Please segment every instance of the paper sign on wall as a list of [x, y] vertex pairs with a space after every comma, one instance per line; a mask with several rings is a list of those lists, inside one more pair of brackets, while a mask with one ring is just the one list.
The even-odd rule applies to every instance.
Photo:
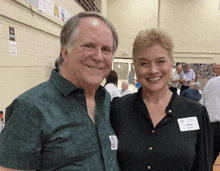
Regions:
[[17, 51], [16, 42], [12, 41], [9, 41], [9, 51], [10, 55], [15, 56], [17, 56]]
[[38, 0], [38, 6], [39, 10], [49, 15], [52, 15], [52, 10], [53, 12], [52, 7], [53, 1], [49, 0]]

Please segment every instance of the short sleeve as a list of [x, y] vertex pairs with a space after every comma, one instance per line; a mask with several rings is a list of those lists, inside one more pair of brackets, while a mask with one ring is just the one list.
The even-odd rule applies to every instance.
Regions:
[[37, 107], [26, 101], [17, 99], [6, 109], [6, 122], [5, 126], [0, 135], [0, 165], [4, 167], [17, 169], [24, 170], [36, 170], [39, 168], [41, 160], [42, 140], [42, 124], [40, 115], [40, 112]]
[[193, 77], [191, 78], [195, 79], [195, 73], [193, 69], [192, 71]]
[[197, 143], [196, 148], [196, 155], [192, 170], [193, 171], [212, 171], [213, 164], [213, 138], [211, 132], [210, 122], [206, 108], [203, 105], [202, 107], [202, 117], [199, 122], [200, 122], [200, 129], [198, 133]]

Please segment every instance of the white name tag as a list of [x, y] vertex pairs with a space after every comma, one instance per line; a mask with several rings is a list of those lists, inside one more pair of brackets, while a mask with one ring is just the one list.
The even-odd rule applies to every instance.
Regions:
[[178, 119], [178, 123], [180, 128], [180, 131], [183, 131], [181, 132], [186, 131], [199, 130], [200, 128], [199, 126], [197, 117], [186, 117], [188, 118], [184, 118]]
[[118, 140], [116, 135], [111, 135], [109, 136], [111, 143], [111, 150], [117, 150], [118, 148]]

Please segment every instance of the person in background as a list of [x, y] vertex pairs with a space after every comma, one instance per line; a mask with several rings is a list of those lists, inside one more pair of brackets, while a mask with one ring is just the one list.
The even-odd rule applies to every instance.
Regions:
[[141, 86], [136, 77], [134, 77], [133, 82], [134, 88], [132, 92], [134, 92], [138, 91]]
[[216, 75], [216, 77], [220, 76], [220, 64], [216, 64], [214, 68], [214, 71]]
[[216, 78], [216, 77], [220, 76], [220, 64], [216, 64], [214, 67], [214, 70], [215, 76], [211, 77], [210, 79]]
[[134, 77], [133, 82], [134, 87], [135, 86], [137, 82], [136, 77]]
[[214, 151], [214, 161], [215, 161], [220, 151], [220, 75], [215, 78], [209, 80], [206, 84], [203, 90], [203, 93], [201, 102], [207, 109], [211, 123], [212, 133], [213, 133]]
[[179, 95], [181, 96], [191, 100], [195, 101], [199, 103], [200, 99], [201, 101], [202, 95], [199, 91], [199, 90], [201, 87], [201, 86], [200, 82], [191, 82], [189, 88], [190, 89], [186, 89]]
[[11, 105], [7, 107], [5, 119], [6, 125], [3, 129], [0, 135], [0, 171], [36, 170], [43, 171], [74, 171], [91, 170], [102, 171], [106, 170], [111, 171], [118, 171], [119, 169], [116, 158], [117, 143], [117, 139], [111, 126], [109, 120], [110, 97], [106, 90], [100, 84], [103, 79], [109, 74], [112, 66], [113, 55], [117, 48], [118, 43], [118, 39], [116, 31], [111, 23], [99, 13], [93, 12], [82, 12], [68, 19], [62, 29], [60, 37], [61, 39], [61, 52], [60, 57], [55, 61], [59, 69], [53, 69], [49, 81], [43, 83], [29, 90], [15, 99]]
[[183, 79], [180, 93], [186, 89], [188, 89], [191, 82], [195, 82], [195, 74], [193, 69], [189, 69], [189, 65], [188, 64], [184, 64], [183, 67], [183, 69], [181, 73], [181, 79]]
[[109, 93], [111, 97], [111, 100], [121, 97], [121, 94], [117, 87], [118, 83], [118, 76], [116, 71], [115, 70], [111, 70], [109, 74], [106, 78], [106, 82], [104, 86], [105, 88]]
[[120, 90], [121, 96], [128, 95], [126, 94], [131, 94], [132, 92], [128, 89], [129, 85], [127, 81], [123, 81], [121, 85], [122, 90]]
[[169, 86], [170, 91], [174, 92], [172, 93], [177, 93], [177, 90], [180, 85], [180, 82], [182, 82], [185, 80], [181, 79], [180, 75], [182, 71], [183, 70], [182, 65], [177, 65], [177, 67], [172, 70], [172, 74], [171, 79], [168, 84]]
[[193, 69], [193, 65], [189, 65], [188, 69], [189, 67], [189, 69]]
[[122, 171], [144, 171], [148, 170], [163, 171], [212, 171], [212, 142], [209, 118], [205, 107], [192, 101], [179, 96], [168, 89], [168, 83], [171, 78], [173, 66], [172, 54], [173, 50], [173, 45], [172, 40], [168, 34], [156, 29], [144, 30], [139, 32], [133, 44], [133, 49], [132, 56], [137, 78], [141, 85], [141, 87], [138, 92], [124, 96], [111, 102], [111, 109], [110, 118], [112, 126], [118, 138], [118, 151], [117, 155], [118, 163]]

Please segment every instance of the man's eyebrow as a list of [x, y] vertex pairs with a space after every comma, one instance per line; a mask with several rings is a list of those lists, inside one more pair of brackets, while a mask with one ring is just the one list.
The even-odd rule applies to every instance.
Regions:
[[147, 59], [143, 57], [139, 57], [138, 60], [139, 61], [149, 61]]

